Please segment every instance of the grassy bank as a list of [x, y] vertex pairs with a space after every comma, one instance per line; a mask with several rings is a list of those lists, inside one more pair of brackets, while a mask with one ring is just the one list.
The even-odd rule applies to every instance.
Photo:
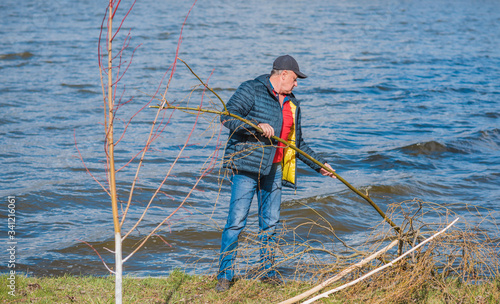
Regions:
[[[276, 303], [292, 297], [312, 287], [309, 283], [288, 281], [285, 286], [273, 287], [254, 280], [238, 280], [229, 291], [224, 293], [218, 293], [213, 290], [217, 282], [213, 276], [191, 276], [175, 270], [168, 278], [133, 278], [129, 277], [124, 279], [124, 303]], [[90, 276], [82, 277], [67, 276], [59, 277], [30, 277], [16, 276], [16, 296], [9, 295], [8, 276], [2, 274], [0, 289], [0, 303], [114, 303], [114, 277], [94, 277]], [[500, 278], [477, 285], [461, 284], [459, 280], [448, 280], [441, 290], [433, 286], [426, 286], [411, 295], [411, 302], [416, 303], [500, 303]], [[386, 297], [387, 288], [368, 283], [361, 283], [355, 290], [347, 290], [327, 299], [322, 299], [323, 303], [376, 303], [384, 299], [383, 303], [405, 303], [406, 301], [391, 296], [392, 301]]]

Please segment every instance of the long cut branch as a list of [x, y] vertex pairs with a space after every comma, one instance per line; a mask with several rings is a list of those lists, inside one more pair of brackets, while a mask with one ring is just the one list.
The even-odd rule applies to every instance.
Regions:
[[[361, 192], [349, 183], [334, 171], [330, 169], [323, 164], [300, 149], [294, 145], [276, 136], [272, 136], [273, 139], [278, 141], [282, 143], [286, 146], [294, 150], [310, 160], [317, 165], [331, 173], [339, 180], [343, 183], [350, 189], [357, 194], [363, 198], [381, 215], [384, 220], [388, 223], [399, 233], [402, 230], [388, 217], [386, 215], [369, 197]], [[200, 107], [184, 107], [169, 105], [162, 102], [163, 106], [151, 106], [151, 108], [172, 109], [180, 110], [185, 111], [191, 111], [199, 114], [199, 112], [215, 114], [220, 115], [225, 115], [239, 120], [254, 128], [258, 133], [263, 133], [262, 129], [257, 126], [250, 121], [235, 114], [233, 114], [227, 111], [223, 111], [207, 109], [203, 109]]]

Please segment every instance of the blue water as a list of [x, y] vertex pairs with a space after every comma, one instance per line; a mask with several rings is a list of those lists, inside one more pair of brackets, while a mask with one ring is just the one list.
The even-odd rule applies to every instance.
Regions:
[[[369, 194], [384, 211], [392, 203], [417, 198], [440, 205], [465, 203], [480, 206], [496, 220], [500, 185], [500, 7], [497, 1], [268, 1], [253, 0], [242, 3], [209, 0], [196, 3], [185, 25], [179, 55], [227, 101], [240, 83], [269, 71], [274, 58], [285, 53], [293, 55], [308, 78], [300, 81], [295, 91], [303, 106], [303, 130], [309, 144], [330, 162], [343, 178]], [[102, 97], [98, 66], [98, 39], [107, 1], [5, 1], [0, 4], [0, 158], [1, 165], [0, 194], [5, 205], [1, 213], [3, 238], [7, 239], [7, 196], [16, 196], [17, 270], [33, 274], [107, 274], [95, 252], [81, 240], [93, 245], [109, 263], [113, 258], [104, 248], [114, 248], [109, 198], [87, 173], [77, 150], [77, 146], [88, 168], [100, 181], [105, 181], [105, 169]], [[183, 209], [165, 224], [156, 237], [124, 266], [126, 273], [134, 275], [164, 275], [177, 266], [192, 272], [213, 272], [229, 199], [228, 187], [217, 167], [191, 195]], [[174, 60], [182, 23], [191, 5], [191, 1], [145, 1], [137, 2], [115, 41], [115, 55], [130, 29], [131, 39], [124, 56], [128, 61], [137, 45], [129, 71], [119, 84], [118, 95], [131, 102], [119, 110], [117, 135], [131, 116], [146, 104], [158, 88], [165, 91], [166, 81], [160, 82]], [[339, 182], [322, 177], [300, 163], [298, 190], [285, 192], [282, 216], [291, 225], [300, 223], [298, 216], [315, 217], [310, 207], [326, 217], [342, 238], [352, 245], [359, 244], [367, 230], [382, 220], [376, 212]], [[125, 244], [126, 251], [178, 206], [200, 175], [200, 169], [215, 148], [220, 127], [214, 117], [205, 116], [198, 123], [184, 155], [177, 163], [144, 223]], [[176, 112], [160, 137], [155, 141], [142, 169], [126, 231], [165, 176], [196, 121], [193, 115]], [[155, 110], [147, 108], [134, 117], [122, 142], [116, 148], [120, 167], [143, 148]], [[190, 95], [198, 81], [182, 64], [177, 67], [167, 94], [167, 100], [199, 106], [202, 91], [199, 87]], [[125, 201], [136, 166], [135, 162], [118, 173], [120, 199]], [[203, 95], [203, 105], [220, 108], [220, 102], [210, 94]], [[249, 222], [249, 231], [256, 231], [255, 207]], [[119, 16], [123, 16], [131, 2], [123, 1]], [[483, 228], [494, 230], [494, 224], [485, 223]], [[474, 220], [457, 208], [466, 220]], [[322, 239], [321, 231], [310, 238]], [[221, 142], [228, 135], [222, 128]], [[8, 271], [4, 262], [0, 270]]]

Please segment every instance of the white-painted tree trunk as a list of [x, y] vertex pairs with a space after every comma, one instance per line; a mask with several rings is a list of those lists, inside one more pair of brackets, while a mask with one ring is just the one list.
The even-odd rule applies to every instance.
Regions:
[[122, 304], [122, 250], [121, 235], [118, 231], [115, 234], [115, 269], [116, 267], [115, 274], [115, 303], [118, 304]]

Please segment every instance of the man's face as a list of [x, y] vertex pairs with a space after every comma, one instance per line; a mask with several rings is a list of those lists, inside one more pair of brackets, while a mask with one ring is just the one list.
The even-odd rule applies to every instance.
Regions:
[[289, 70], [286, 70], [282, 72], [282, 74], [281, 93], [284, 94], [290, 94], [294, 88], [298, 85], [297, 80], [297, 76], [294, 72]]

